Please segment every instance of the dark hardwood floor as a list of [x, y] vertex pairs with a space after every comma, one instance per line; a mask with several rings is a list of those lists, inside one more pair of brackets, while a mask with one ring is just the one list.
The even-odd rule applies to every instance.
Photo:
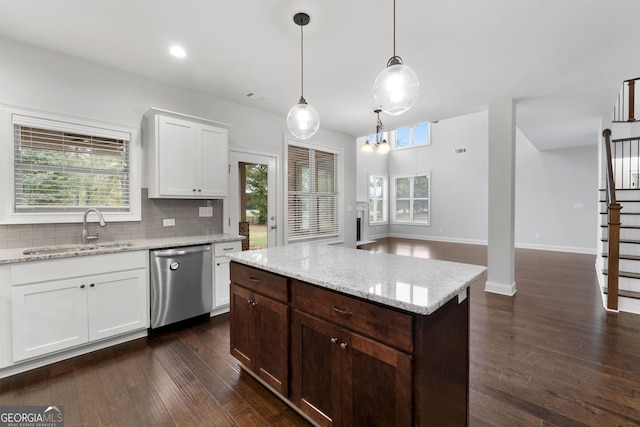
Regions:
[[[640, 316], [626, 313], [608, 313], [602, 309], [594, 266], [595, 256], [531, 250], [516, 250], [516, 273], [517, 295], [509, 297], [486, 293], [481, 282], [471, 288], [470, 426], [640, 426]], [[0, 405], [64, 405], [66, 427], [83, 425], [154, 426], [304, 426], [308, 423], [240, 369], [229, 353], [229, 316], [222, 316], [201, 324], [165, 332], [161, 335], [124, 344], [0, 380]], [[384, 239], [364, 248], [413, 256], [479, 264], [486, 264], [486, 247], [482, 246], [400, 239]]]

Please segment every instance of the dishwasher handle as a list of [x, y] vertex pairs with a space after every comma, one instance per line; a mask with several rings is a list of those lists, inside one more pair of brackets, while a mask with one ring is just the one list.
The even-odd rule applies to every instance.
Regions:
[[203, 245], [199, 246], [194, 246], [174, 248], [159, 250], [152, 250], [154, 257], [171, 257], [179, 255], [185, 255], [194, 253], [198, 253], [210, 251], [212, 249], [211, 245]]

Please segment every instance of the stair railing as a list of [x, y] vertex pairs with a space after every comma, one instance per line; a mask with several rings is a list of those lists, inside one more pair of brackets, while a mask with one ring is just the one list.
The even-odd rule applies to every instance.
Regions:
[[611, 151], [611, 129], [604, 129], [603, 134], [605, 141], [607, 163], [606, 195], [608, 214], [608, 253], [607, 294], [607, 308], [611, 310], [618, 310], [619, 255], [620, 237], [620, 214], [621, 206], [616, 200], [614, 175]]
[[[633, 79], [625, 80], [614, 107], [613, 122], [635, 122], [635, 85], [636, 81], [640, 80], [640, 78], [635, 78]], [[625, 117], [625, 112], [627, 113], [626, 118]]]

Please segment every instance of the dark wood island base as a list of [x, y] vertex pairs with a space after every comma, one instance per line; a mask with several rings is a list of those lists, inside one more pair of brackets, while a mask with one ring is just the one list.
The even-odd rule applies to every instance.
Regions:
[[231, 262], [231, 353], [242, 363], [243, 367], [307, 418], [321, 426], [468, 426], [469, 386], [469, 297], [466, 289], [429, 315], [414, 313], [238, 263]]

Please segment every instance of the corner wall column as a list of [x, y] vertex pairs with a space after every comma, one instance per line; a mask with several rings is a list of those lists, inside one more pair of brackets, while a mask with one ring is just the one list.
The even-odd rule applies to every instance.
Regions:
[[512, 296], [516, 293], [515, 272], [515, 134], [515, 125], [516, 119], [514, 99], [499, 99], [490, 103], [488, 110], [489, 123], [488, 188], [488, 239], [487, 280], [484, 291]]

